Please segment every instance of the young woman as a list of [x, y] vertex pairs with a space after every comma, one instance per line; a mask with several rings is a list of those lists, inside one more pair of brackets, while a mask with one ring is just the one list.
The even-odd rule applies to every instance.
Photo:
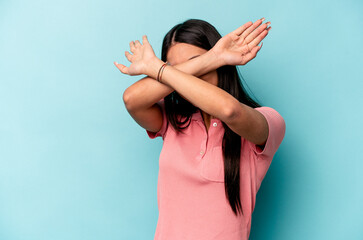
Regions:
[[138, 40], [130, 42], [130, 53], [125, 51], [126, 58], [132, 63], [129, 67], [115, 62], [116, 67], [124, 74], [133, 75], [144, 74], [148, 76], [128, 87], [122, 96], [128, 111], [138, 124], [144, 128], [151, 139], [161, 136], [163, 140], [163, 147], [160, 155], [157, 193], [158, 201], [159, 217], [154, 239], [163, 240], [240, 240], [249, 238], [252, 213], [254, 209], [257, 192], [275, 154], [285, 135], [285, 121], [277, 111], [270, 107], [262, 106], [250, 98], [243, 88], [235, 65], [244, 65], [253, 59], [261, 48], [258, 44], [265, 38], [271, 28], [268, 23], [262, 23], [264, 18], [253, 23], [248, 22], [222, 38], [212, 25], [202, 20], [190, 19], [173, 27], [165, 36], [163, 42], [161, 59], [157, 58], [146, 36], [143, 36], [142, 45]]

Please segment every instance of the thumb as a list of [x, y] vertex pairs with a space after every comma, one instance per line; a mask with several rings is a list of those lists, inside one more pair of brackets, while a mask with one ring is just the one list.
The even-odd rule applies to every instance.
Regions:
[[263, 43], [262, 41], [260, 46], [257, 47], [259, 47], [258, 50], [258, 51], [262, 48], [263, 44]]
[[128, 71], [128, 67], [125, 66], [125, 65], [117, 63], [118, 62], [114, 62], [114, 64], [121, 72], [125, 74], [129, 74]]
[[257, 54], [261, 48], [261, 46], [256, 46], [251, 50], [251, 54], [253, 57], [254, 58]]

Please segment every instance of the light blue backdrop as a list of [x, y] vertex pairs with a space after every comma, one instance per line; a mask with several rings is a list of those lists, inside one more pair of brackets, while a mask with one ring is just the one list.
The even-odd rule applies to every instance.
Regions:
[[304, 239], [363, 239], [363, 201], [362, 106], [363, 102], [362, 65], [362, 0], [335, 1], [193, 1], [189, 0], [179, 1], [53, 1], [45, 0], [21, 1], [1, 0], [0, 6], [0, 239], [9, 240], [153, 239], [158, 216], [156, 193], [159, 155], [163, 139], [150, 140], [143, 129], [129, 116], [121, 99], [125, 89], [143, 76], [132, 77], [119, 73], [112, 61], [128, 64], [123, 52], [129, 49], [129, 42], [146, 34], [159, 58], [163, 36], [172, 26], [190, 18], [198, 18], [211, 22], [223, 36], [249, 20], [254, 21], [262, 17], [271, 21], [272, 28], [258, 56], [251, 62], [240, 68], [246, 83], [259, 101], [278, 110], [287, 123], [286, 134], [258, 194], [257, 204], [253, 217], [251, 239], [299, 240]]

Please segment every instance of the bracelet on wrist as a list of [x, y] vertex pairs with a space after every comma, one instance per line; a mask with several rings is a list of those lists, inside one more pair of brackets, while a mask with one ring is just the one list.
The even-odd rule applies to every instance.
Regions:
[[167, 65], [171, 65], [167, 62], [165, 63], [160, 67], [157, 77], [157, 81], [161, 83], [161, 80], [164, 69], [166, 66]]

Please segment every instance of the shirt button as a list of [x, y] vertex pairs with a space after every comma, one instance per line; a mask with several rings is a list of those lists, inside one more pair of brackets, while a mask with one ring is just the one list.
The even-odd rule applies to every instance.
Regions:
[[217, 125], [216, 121], [214, 124], [213, 122], [213, 126], [216, 127]]
[[201, 150], [200, 153], [200, 155], [203, 155], [203, 150]]

